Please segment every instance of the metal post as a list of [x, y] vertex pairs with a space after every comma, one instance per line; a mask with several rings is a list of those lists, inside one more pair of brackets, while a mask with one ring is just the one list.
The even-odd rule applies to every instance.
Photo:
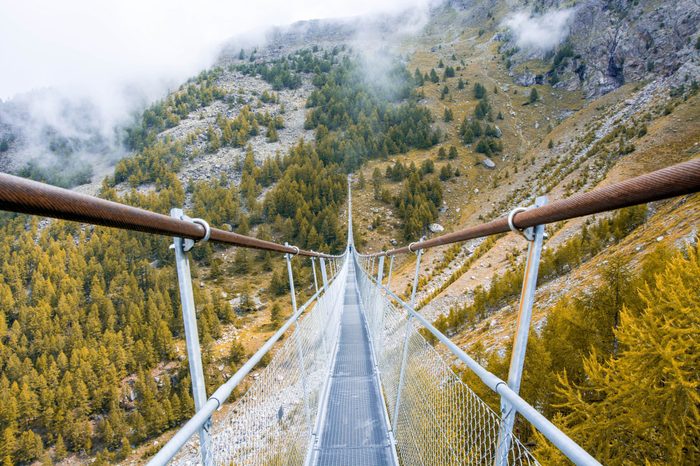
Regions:
[[[295, 324], [294, 335], [301, 373], [302, 386], [303, 392], [304, 404], [307, 423], [309, 430], [309, 435], [313, 432], [306, 381], [305, 359], [304, 358], [303, 348], [299, 339], [300, 337], [298, 330], [299, 329], [298, 316], [295, 319]], [[291, 298], [293, 311], [293, 315], [297, 315], [297, 306], [291, 260], [291, 254], [285, 254], [287, 265], [290, 288]], [[287, 242], [284, 246], [289, 246]]]
[[[409, 312], [407, 319], [401, 367], [400, 372], [399, 383], [394, 411], [392, 430], [396, 436], [396, 433], [400, 403], [404, 384], [405, 374], [408, 356], [408, 348], [412, 316]], [[417, 254], [416, 264], [414, 276], [413, 285], [410, 302], [410, 308], [414, 307], [419, 276], [420, 264], [423, 251], [421, 248]]]
[[[384, 309], [381, 305], [381, 289], [383, 278], [384, 264], [385, 256], [380, 256], [378, 263], [377, 279], [378, 285], [375, 290], [375, 296], [374, 298], [375, 302], [371, 305], [376, 309]], [[374, 330], [373, 340], [374, 342], [380, 330], [383, 325], [384, 312], [382, 311], [380, 316], [373, 315], [375, 329]]]
[[318, 285], [316, 269], [315, 261], [315, 257], [311, 257], [312, 265], [313, 276], [314, 282], [315, 291], [318, 292]]
[[390, 290], [390, 285], [392, 274], [394, 258], [393, 254], [390, 258], [389, 270], [387, 276], [387, 281], [386, 288]]
[[[521, 382], [535, 294], [544, 235], [544, 225], [538, 225], [532, 228], [533, 239], [529, 243], [520, 302], [519, 307], [516, 333], [510, 363], [508, 379], [508, 387], [518, 395]], [[501, 397], [501, 425], [499, 434], [495, 466], [507, 466], [512, 432], [516, 411], [512, 405], [505, 399]], [[546, 195], [536, 198], [535, 207], [541, 207], [547, 203]]]
[[[192, 240], [174, 237], [173, 247], [175, 251], [175, 259], [182, 310], [189, 367], [190, 371], [193, 397], [196, 412], [202, 408], [207, 400], [199, 340], [189, 261], [186, 252], [195, 244]], [[202, 461], [205, 466], [212, 465], [210, 450], [211, 441], [209, 431], [211, 419], [199, 430]], [[171, 217], [184, 220], [188, 219], [181, 209], [171, 209]]]
[[326, 267], [325, 262], [325, 258], [321, 257], [320, 260], [320, 264], [322, 280], [324, 291], [327, 291], [328, 287], [328, 281]]

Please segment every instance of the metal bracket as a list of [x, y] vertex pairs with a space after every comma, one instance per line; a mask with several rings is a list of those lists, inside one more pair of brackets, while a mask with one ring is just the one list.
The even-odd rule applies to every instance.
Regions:
[[418, 254], [418, 252], [413, 250], [412, 247], [415, 244], [422, 242], [426, 240], [426, 236], [422, 236], [417, 242], [413, 242], [409, 243], [408, 248], [409, 251], [415, 253], [413, 254]]
[[[193, 223], [201, 225], [204, 229], [205, 233], [204, 237], [198, 240], [187, 238], [182, 238], [183, 242], [183, 246], [182, 248], [184, 252], [188, 252], [197, 244], [205, 243], [210, 239], [211, 235], [211, 229], [207, 221], [203, 219], [199, 218], [191, 218], [183, 213], [178, 214], [174, 211], [181, 209], [171, 209], [171, 215], [181, 220], [189, 221]], [[174, 245], [171, 245], [171, 248], [174, 248]]]
[[524, 229], [519, 229], [514, 225], [513, 221], [515, 214], [529, 210], [529, 208], [523, 207], [516, 207], [509, 213], [508, 218], [508, 225], [510, 230], [523, 236], [527, 241], [531, 242], [535, 239], [533, 227], [529, 227]]

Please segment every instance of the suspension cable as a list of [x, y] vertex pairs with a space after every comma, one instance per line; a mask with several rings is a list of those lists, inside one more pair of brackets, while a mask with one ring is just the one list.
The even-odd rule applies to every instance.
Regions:
[[511, 231], [511, 226], [519, 230], [538, 225], [547, 224], [583, 216], [661, 200], [693, 193], [700, 191], [700, 157], [693, 160], [668, 167], [624, 181], [575, 195], [540, 207], [514, 213], [511, 218], [511, 225], [506, 217], [423, 241], [415, 242], [403, 247], [367, 255], [371, 257], [384, 255], [389, 256], [414, 252], [420, 250]]
[[11, 175], [0, 173], [0, 210], [41, 216], [167, 236], [187, 238], [198, 241], [206, 240], [248, 248], [305, 256], [331, 258], [335, 256], [300, 249], [295, 246], [286, 246], [276, 243], [215, 228], [207, 229], [202, 223], [182, 220], [136, 207], [130, 206]]

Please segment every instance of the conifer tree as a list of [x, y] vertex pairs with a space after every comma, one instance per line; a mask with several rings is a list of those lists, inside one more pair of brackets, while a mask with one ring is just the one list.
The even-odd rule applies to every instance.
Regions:
[[534, 103], [538, 101], [539, 99], [539, 94], [536, 88], [533, 87], [530, 92], [529, 97], [528, 99], [529, 103]]
[[431, 82], [436, 83], [440, 82], [439, 81], [439, 78], [435, 70], [436, 69], [431, 69], [430, 74], [430, 78]]
[[276, 142], [279, 140], [276, 127], [275, 126], [274, 122], [271, 121], [268, 125], [267, 130], [267, 141], [270, 142]]
[[452, 160], [457, 158], [458, 156], [458, 152], [456, 147], [452, 145], [449, 149], [448, 158]]
[[696, 370], [700, 365], [700, 339], [697, 334], [700, 324], [700, 252], [697, 246], [688, 251], [687, 257], [677, 252], [663, 272], [656, 276], [655, 286], [647, 286], [639, 291], [646, 308], [639, 315], [623, 309], [616, 335], [622, 347], [620, 355], [603, 360], [595, 352], [585, 361], [586, 380], [579, 386], [573, 385], [566, 375], [562, 375], [560, 396], [568, 413], [562, 419], [571, 434], [584, 448], [595, 452], [601, 462], [611, 464], [655, 462], [661, 464], [696, 465], [700, 459], [700, 436], [698, 383]]
[[453, 113], [451, 109], [445, 106], [443, 118], [445, 122], [451, 122], [453, 119]]
[[486, 95], [486, 90], [484, 86], [480, 83], [479, 84], [478, 82], [474, 84], [473, 89], [473, 94], [475, 98], [480, 99], [484, 98]]
[[211, 152], [216, 152], [221, 146], [219, 136], [212, 126], [209, 126], [207, 132], [208, 142], [209, 140], [208, 150]]

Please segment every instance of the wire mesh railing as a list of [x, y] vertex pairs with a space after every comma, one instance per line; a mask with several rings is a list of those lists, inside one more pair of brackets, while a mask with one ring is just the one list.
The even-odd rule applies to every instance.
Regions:
[[[243, 396], [234, 402], [225, 415], [218, 419], [214, 418], [210, 431], [210, 463], [215, 464], [242, 465], [273, 465], [304, 464], [313, 436], [314, 422], [317, 416], [320, 401], [338, 333], [348, 266], [344, 260], [325, 293], [321, 294], [313, 307], [303, 318], [299, 319], [294, 330], [282, 343], [266, 367], [254, 375], [255, 379]], [[188, 465], [202, 463], [199, 440], [195, 434], [172, 460], [171, 464]]]
[[[357, 278], [379, 370], [397, 445], [397, 450], [402, 464], [461, 465], [497, 465], [496, 458], [501, 417], [471, 390], [418, 331], [414, 323], [409, 321], [409, 313], [395, 307], [364, 268], [359, 266]], [[511, 435], [506, 464], [513, 465], [535, 465], [539, 463], [519, 440]], [[399, 397], [400, 371], [404, 357], [406, 358], [403, 388]], [[396, 404], [398, 397], [401, 401], [397, 411]]]

